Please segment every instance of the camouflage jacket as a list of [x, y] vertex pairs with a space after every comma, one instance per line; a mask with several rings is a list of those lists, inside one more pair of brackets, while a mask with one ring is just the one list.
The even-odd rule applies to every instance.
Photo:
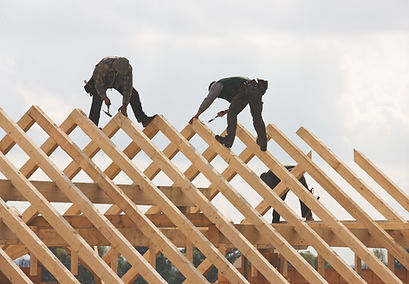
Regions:
[[[106, 99], [106, 89], [113, 88], [122, 94], [123, 98], [122, 103], [125, 105], [129, 104], [132, 92], [133, 86], [132, 67], [128, 61], [128, 65], [124, 73], [118, 72], [115, 68], [115, 62], [121, 57], [105, 57], [96, 65], [92, 76], [95, 81], [95, 87], [97, 92], [102, 99]], [[124, 58], [121, 59], [124, 60]]]

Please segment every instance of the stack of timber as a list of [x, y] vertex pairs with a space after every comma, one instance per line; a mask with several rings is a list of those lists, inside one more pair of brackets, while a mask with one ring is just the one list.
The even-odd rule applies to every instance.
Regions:
[[[393, 260], [386, 267], [373, 253], [370, 248], [386, 248], [389, 260], [397, 259], [405, 268], [409, 268], [409, 223], [317, 138], [302, 126], [297, 132], [299, 137], [386, 219], [375, 220], [311, 159], [311, 152], [306, 154], [272, 123], [267, 126], [268, 139], [274, 140], [297, 164], [290, 173], [270, 152], [261, 152], [254, 136], [239, 124], [236, 137], [244, 144], [244, 150], [237, 155], [216, 141], [213, 132], [197, 119], [179, 132], [160, 114], [142, 131], [131, 120], [118, 113], [101, 129], [95, 126], [81, 110], [76, 109], [58, 126], [37, 106], [33, 106], [16, 123], [0, 108], [0, 127], [4, 134], [0, 141], [0, 171], [4, 178], [0, 180], [0, 271], [13, 283], [34, 283], [12, 260], [30, 254], [30, 275], [37, 275], [37, 264], [41, 263], [60, 283], [79, 283], [76, 277], [80, 263], [93, 273], [97, 283], [132, 283], [139, 275], [149, 283], [167, 283], [156, 270], [156, 256], [160, 253], [167, 257], [186, 279], [184, 283], [208, 283], [204, 275], [214, 266], [218, 269], [219, 283], [257, 283], [256, 275], [266, 283], [290, 283], [288, 263], [309, 283], [328, 283], [324, 266], [326, 261], [348, 283], [367, 283], [361, 274], [362, 260], [383, 283], [403, 283], [395, 273]], [[360, 152], [354, 150], [354, 161], [404, 209], [409, 211], [409, 197]], [[297, 179], [306, 173], [353, 217], [353, 221], [338, 220], [334, 213], [309, 192]], [[289, 189], [310, 208], [319, 221], [304, 221], [280, 198]], [[281, 182], [272, 191], [247, 164], [255, 157], [280, 178]], [[223, 195], [244, 217], [240, 223], [234, 223], [211, 202], [217, 195]], [[253, 207], [230, 182], [237, 176], [245, 181], [263, 200]], [[248, 271], [231, 264], [224, 255], [231, 248], [239, 249], [242, 261], [252, 268]], [[71, 267], [67, 269], [48, 247], [63, 247], [71, 254]], [[351, 267], [334, 251], [334, 247], [347, 247], [355, 254], [356, 262], [355, 268]], [[311, 246], [318, 253], [318, 267], [314, 268], [297, 251]], [[11, 160], [14, 147], [24, 152], [28, 159], [19, 169]], [[287, 222], [272, 225], [264, 215], [273, 207]], [[118, 256], [123, 256], [132, 266], [121, 278], [117, 275]], [[51, 157], [56, 150], [63, 151], [70, 160], [65, 167], [60, 167]], [[37, 137], [29, 136], [33, 126], [41, 129], [48, 137], [40, 146], [36, 144]], [[82, 148], [69, 136], [74, 132], [79, 132], [90, 141]], [[130, 144], [124, 147], [114, 143], [112, 137], [119, 132], [129, 138]], [[183, 155], [190, 164], [183, 172], [172, 160], [176, 155]], [[193, 251], [195, 247], [207, 257], [197, 268], [193, 264]], [[151, 159], [151, 163], [143, 169], [133, 158], [142, 153]], [[207, 146], [202, 154], [189, 141], [197, 135]], [[166, 137], [170, 143], [162, 150], [153, 142], [158, 134]], [[153, 181], [159, 174], [165, 175], [173, 184], [166, 186], [156, 185]], [[18, 212], [9, 201], [24, 201], [30, 205], [24, 212]], [[215, 158], [223, 159], [228, 166], [221, 172], [210, 164]], [[211, 183], [205, 188], [196, 186], [194, 181], [201, 174]], [[95, 156], [102, 152], [110, 161], [110, 165], [99, 165]], [[113, 182], [121, 173], [131, 180], [127, 185]], [[109, 246], [111, 250], [102, 257], [98, 253], [97, 246]], [[32, 176], [40, 169], [48, 180], [33, 180]], [[81, 171], [91, 182], [77, 182], [76, 177]], [[57, 210], [57, 203], [70, 204], [65, 213]], [[97, 204], [109, 204], [109, 208], [103, 213], [97, 208]], [[136, 246], [149, 247], [148, 251], [142, 255], [136, 250]], [[150, 206], [144, 213], [139, 205]]]

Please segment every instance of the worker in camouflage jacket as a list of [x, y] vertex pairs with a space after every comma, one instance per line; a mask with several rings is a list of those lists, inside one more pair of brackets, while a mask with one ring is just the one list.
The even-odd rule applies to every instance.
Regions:
[[253, 124], [257, 134], [257, 143], [262, 151], [266, 151], [267, 145], [265, 125], [262, 116], [262, 108], [263, 106], [262, 97], [265, 93], [268, 87], [268, 81], [260, 79], [254, 80], [244, 77], [229, 77], [213, 82], [209, 85], [209, 92], [207, 96], [203, 101], [200, 106], [197, 113], [190, 119], [189, 123], [192, 123], [193, 119], [197, 119], [213, 102], [217, 98], [221, 98], [227, 100], [230, 104], [229, 109], [218, 112], [217, 116], [224, 116], [227, 112], [227, 134], [225, 137], [218, 135], [215, 136], [216, 140], [228, 148], [230, 148], [234, 142], [237, 125], [237, 115], [248, 105], [250, 105], [250, 109], [253, 119]]
[[145, 128], [154, 117], [154, 116], [149, 117], [144, 113], [139, 96], [139, 94], [133, 87], [132, 67], [127, 59], [123, 57], [114, 57], [105, 57], [96, 65], [91, 79], [84, 85], [84, 90], [92, 96], [92, 103], [89, 115], [89, 117], [97, 126], [99, 122], [101, 108], [103, 101], [108, 107], [112, 104], [106, 93], [107, 89], [113, 88], [119, 92], [123, 97], [121, 107], [117, 110], [127, 117], [127, 107], [130, 103], [137, 121], [142, 123]]

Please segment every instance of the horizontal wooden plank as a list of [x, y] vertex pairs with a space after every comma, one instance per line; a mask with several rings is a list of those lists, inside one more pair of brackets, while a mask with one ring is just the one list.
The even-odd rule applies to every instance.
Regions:
[[[49, 202], [64, 202], [71, 203], [70, 199], [58, 188], [55, 182], [47, 181], [30, 181]], [[129, 198], [137, 205], [155, 205], [156, 201], [148, 194], [141, 189], [139, 185], [127, 184], [120, 184], [118, 185]], [[112, 201], [96, 183], [74, 183], [87, 197], [92, 202], [98, 204], [112, 204]], [[183, 192], [180, 187], [162, 186], [157, 187], [177, 206], [195, 206], [186, 196]], [[0, 197], [6, 201], [27, 201], [21, 193], [17, 190], [14, 187], [9, 180], [0, 179]], [[206, 197], [210, 196], [210, 188], [198, 188]]]
[[[149, 240], [126, 215], [112, 215], [107, 217], [134, 246], [148, 246]], [[111, 245], [94, 227], [85, 216], [65, 216], [64, 217], [81, 235], [91, 245]], [[148, 214], [147, 217], [156, 225], [160, 226], [163, 233], [178, 247], [184, 247], [186, 240], [184, 234], [177, 229], [164, 214]], [[47, 246], [65, 246], [66, 244], [40, 215], [32, 221], [31, 225], [37, 226], [39, 236]], [[217, 230], [218, 236], [210, 236], [209, 227], [213, 225], [203, 214], [199, 213], [193, 214], [186, 214], [193, 224], [199, 227], [201, 232], [211, 241], [217, 240], [218, 243], [233, 247], [230, 241]], [[344, 225], [368, 247], [381, 248], [382, 244], [376, 239], [371, 237], [368, 231], [362, 223], [351, 221], [341, 221]], [[235, 224], [235, 226], [248, 240], [258, 248], [266, 248], [271, 247], [271, 243], [261, 233], [260, 235], [254, 225], [248, 224]], [[292, 246], [301, 248], [311, 245], [302, 238], [302, 236], [295, 231], [294, 226], [287, 223], [279, 223], [270, 225], [287, 239]], [[329, 226], [321, 221], [308, 222], [312, 229], [318, 233], [326, 242], [332, 246], [339, 247], [345, 247], [344, 243], [337, 235], [333, 234]], [[402, 231], [409, 232], [408, 224], [403, 227], [398, 222], [377, 221], [377, 224], [387, 231], [398, 243], [404, 247], [409, 248], [409, 239], [402, 237]], [[4, 226], [0, 232], [0, 244], [5, 245], [16, 245], [20, 244], [17, 237]]]

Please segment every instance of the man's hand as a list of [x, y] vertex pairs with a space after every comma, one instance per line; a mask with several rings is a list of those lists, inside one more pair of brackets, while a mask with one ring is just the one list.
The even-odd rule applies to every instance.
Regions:
[[111, 102], [109, 98], [107, 97], [104, 98], [104, 103], [108, 106], [112, 105], [111, 104]]
[[222, 117], [226, 114], [228, 113], [228, 109], [221, 111], [217, 113], [218, 118], [219, 117]]
[[123, 105], [117, 110], [119, 111], [125, 116], [127, 117], [127, 105]]
[[197, 113], [189, 120], [189, 124], [193, 124], [192, 123], [194, 119], [198, 119], [198, 118], [200, 114], [201, 113]]

